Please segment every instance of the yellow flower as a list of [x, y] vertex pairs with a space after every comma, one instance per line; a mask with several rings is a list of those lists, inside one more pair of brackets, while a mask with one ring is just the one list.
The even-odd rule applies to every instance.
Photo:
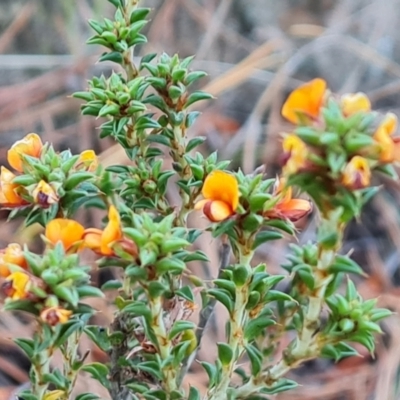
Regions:
[[383, 163], [390, 163], [396, 160], [397, 162], [399, 156], [396, 151], [398, 146], [396, 146], [398, 142], [398, 138], [393, 138], [392, 135], [396, 131], [397, 125], [398, 120], [396, 115], [392, 113], [387, 113], [383, 120], [379, 125], [374, 134], [373, 137], [379, 146], [379, 160]]
[[300, 86], [291, 93], [284, 104], [282, 110], [282, 116], [294, 124], [300, 123], [304, 116], [314, 120], [319, 117], [321, 108], [322, 107], [326, 90], [326, 82], [319, 78], [317, 78]]
[[286, 183], [284, 179], [277, 178], [274, 189], [273, 194], [276, 196], [280, 195], [282, 196], [280, 200], [274, 207], [273, 209], [267, 211], [264, 215], [269, 218], [286, 219], [295, 222], [307, 215], [312, 211], [312, 204], [310, 201], [302, 199], [292, 199], [292, 187], [285, 187]]
[[293, 134], [288, 134], [284, 139], [282, 144], [283, 150], [282, 158], [283, 170], [286, 175], [291, 175], [306, 167], [308, 160], [308, 149], [305, 143], [297, 136]]
[[52, 186], [43, 180], [41, 180], [33, 191], [32, 193], [33, 199], [34, 197], [34, 202], [42, 206], [43, 207], [48, 207], [48, 206], [53, 204], [58, 203], [59, 199], [55, 191]]
[[342, 184], [351, 189], [360, 189], [366, 187], [370, 184], [371, 176], [371, 171], [367, 160], [360, 156], [354, 156], [346, 166], [343, 172], [342, 179]]
[[28, 203], [18, 195], [16, 191], [19, 187], [19, 185], [12, 183], [15, 176], [12, 172], [5, 167], [1, 165], [0, 180], [0, 204], [6, 207], [19, 207]]
[[95, 171], [99, 165], [98, 160], [96, 153], [92, 150], [86, 150], [81, 153], [76, 165], [76, 168], [79, 169], [81, 168], [91, 172]]
[[21, 272], [17, 271], [9, 275], [4, 283], [3, 282], [2, 289], [6, 296], [14, 300], [18, 300], [27, 298], [29, 293], [30, 282], [30, 278], [28, 274]]
[[122, 230], [120, 218], [119, 214], [116, 208], [112, 205], [109, 209], [108, 217], [109, 221], [104, 230], [102, 230], [95, 228], [90, 228], [86, 229], [83, 236], [84, 242], [84, 247], [88, 248], [99, 254], [107, 256], [111, 256], [115, 254], [113, 248], [112, 250], [112, 245], [117, 242], [122, 242], [125, 240], [122, 235]]
[[72, 313], [72, 311], [68, 310], [55, 306], [44, 309], [41, 313], [40, 317], [43, 321], [48, 323], [49, 325], [53, 326], [66, 323], [69, 319]]
[[20, 140], [14, 143], [12, 147], [8, 150], [7, 157], [9, 163], [15, 170], [19, 172], [23, 172], [23, 161], [21, 155], [26, 155], [38, 158], [42, 150], [43, 145], [41, 140], [39, 136], [34, 133], [30, 133]]
[[111, 255], [114, 253], [111, 247], [113, 243], [121, 239], [122, 237], [122, 231], [120, 217], [118, 212], [116, 208], [112, 205], [109, 209], [108, 217], [109, 219], [108, 223], [102, 233], [100, 250], [103, 255]]
[[9, 276], [11, 273], [8, 268], [8, 264], [14, 264], [19, 266], [25, 269], [27, 268], [27, 264], [24, 256], [23, 251], [20, 245], [16, 243], [10, 243], [5, 249], [1, 250], [0, 255], [0, 276], [5, 277]]
[[371, 104], [369, 99], [363, 92], [356, 93], [346, 94], [341, 97], [341, 105], [344, 116], [350, 116], [356, 113], [361, 112], [367, 112], [371, 110]]
[[239, 187], [236, 178], [232, 175], [223, 171], [214, 171], [206, 177], [202, 190], [202, 194], [205, 199], [198, 202], [194, 208], [198, 210], [201, 208], [208, 219], [213, 222], [220, 222], [234, 215], [239, 203]]
[[46, 226], [45, 232], [45, 236], [49, 242], [55, 245], [59, 242], [63, 244], [65, 251], [73, 249], [82, 240], [84, 232], [84, 227], [76, 221], [68, 219], [57, 218], [49, 222]]

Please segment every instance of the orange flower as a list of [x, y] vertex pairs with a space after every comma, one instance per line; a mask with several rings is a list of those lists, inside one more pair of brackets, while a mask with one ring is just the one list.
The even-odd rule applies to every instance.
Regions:
[[371, 171], [367, 160], [360, 156], [354, 156], [346, 166], [343, 172], [342, 179], [342, 184], [351, 189], [360, 189], [365, 187], [370, 184], [371, 176]]
[[341, 97], [341, 105], [344, 116], [350, 116], [356, 113], [361, 112], [367, 112], [371, 110], [371, 104], [369, 99], [363, 92], [359, 92], [354, 94], [346, 94]]
[[15, 170], [19, 172], [23, 172], [23, 164], [22, 155], [26, 155], [31, 156], [37, 158], [39, 157], [43, 146], [42, 142], [39, 136], [34, 133], [30, 133], [20, 140], [14, 143], [10, 149], [8, 150], [7, 157], [9, 163]]
[[125, 240], [122, 235], [122, 230], [120, 218], [119, 214], [116, 208], [112, 205], [109, 209], [108, 217], [109, 221], [104, 230], [102, 230], [95, 228], [89, 228], [84, 231], [83, 240], [84, 238], [84, 247], [88, 248], [99, 254], [107, 256], [111, 256], [115, 254], [112, 248], [112, 245], [117, 242], [121, 242], [121, 244]]
[[17, 265], [25, 269], [27, 268], [27, 264], [24, 256], [23, 251], [20, 245], [16, 243], [10, 243], [5, 249], [1, 250], [0, 255], [0, 276], [5, 277], [9, 276], [11, 273], [8, 268], [8, 264], [12, 264]]
[[291, 93], [284, 104], [282, 110], [282, 116], [294, 124], [298, 124], [306, 117], [314, 120], [318, 118], [320, 114], [320, 110], [323, 104], [325, 92], [326, 92], [326, 82], [319, 78], [317, 78], [300, 86]]
[[282, 197], [274, 207], [274, 208], [264, 213], [264, 216], [269, 218], [286, 219], [295, 222], [307, 215], [312, 211], [312, 204], [310, 201], [302, 199], [292, 199], [292, 187], [285, 187], [285, 180], [277, 178], [274, 188], [273, 194], [277, 196], [281, 195]]
[[118, 212], [116, 208], [112, 205], [109, 209], [108, 217], [109, 219], [108, 223], [102, 233], [101, 240], [100, 250], [103, 255], [111, 255], [114, 253], [111, 247], [113, 243], [121, 239], [122, 239], [122, 233], [120, 217]]
[[76, 221], [68, 219], [57, 218], [49, 222], [46, 226], [45, 232], [45, 236], [49, 242], [55, 245], [59, 242], [63, 244], [65, 251], [72, 250], [77, 250], [78, 246], [77, 247], [78, 243], [82, 240], [84, 232], [84, 227]]
[[99, 229], [95, 228], [89, 228], [84, 231], [83, 240], [84, 240], [83, 245], [83, 246], [92, 250], [97, 253], [101, 253], [100, 248], [101, 250], [101, 238], [103, 231]]
[[392, 135], [396, 131], [398, 120], [396, 115], [392, 113], [387, 113], [383, 120], [379, 125], [374, 134], [373, 137], [379, 146], [379, 160], [383, 163], [388, 163], [399, 160], [399, 156], [396, 151], [398, 146], [399, 138], [393, 138]]
[[196, 210], [202, 209], [208, 219], [213, 222], [220, 222], [234, 215], [239, 203], [239, 187], [236, 178], [232, 175], [223, 171], [215, 171], [210, 174], [206, 178], [203, 186], [202, 193], [205, 199], [198, 202], [195, 207]]
[[48, 323], [49, 325], [53, 326], [66, 323], [69, 319], [72, 313], [72, 311], [68, 310], [55, 306], [44, 309], [41, 313], [40, 317], [43, 321]]
[[60, 200], [59, 199], [55, 191], [52, 186], [43, 180], [41, 180], [33, 191], [32, 194], [33, 197], [35, 202], [43, 207], [47, 207], [58, 202]]
[[0, 204], [6, 207], [15, 207], [22, 206], [28, 203], [22, 199], [17, 193], [16, 191], [19, 187], [19, 185], [12, 183], [15, 176], [12, 172], [5, 167], [1, 165], [0, 180]]
[[76, 165], [76, 168], [79, 169], [81, 168], [91, 172], [95, 171], [99, 165], [98, 160], [96, 153], [92, 150], [86, 150], [81, 153]]
[[307, 166], [308, 160], [307, 158], [308, 154], [308, 149], [306, 145], [299, 137], [294, 134], [288, 134], [284, 139], [282, 144], [283, 150], [282, 158], [283, 170], [286, 175], [291, 175], [296, 173], [300, 170]]
[[30, 280], [29, 275], [23, 272], [18, 271], [9, 275], [5, 281], [2, 286], [3, 291], [6, 296], [14, 300], [18, 300], [27, 298], [29, 294]]

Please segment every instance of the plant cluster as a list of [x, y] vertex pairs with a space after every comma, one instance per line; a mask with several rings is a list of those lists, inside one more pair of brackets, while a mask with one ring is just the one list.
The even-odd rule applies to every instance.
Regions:
[[[378, 190], [370, 184], [376, 171], [396, 177], [392, 164], [397, 160], [396, 116], [373, 112], [368, 98], [362, 93], [334, 96], [322, 79], [315, 79], [294, 90], [283, 105], [282, 114], [295, 127], [283, 136], [282, 176], [268, 179], [261, 168], [248, 175], [227, 170], [229, 162], [219, 161], [216, 154], [205, 157], [195, 150], [205, 138], [190, 138], [187, 132], [199, 114], [190, 107], [210, 95], [190, 88], [206, 74], [190, 69], [192, 57], [145, 54], [137, 66], [131, 61], [134, 47], [147, 41], [143, 32], [150, 10], [139, 7], [137, 0], [109, 0], [115, 8], [114, 18], [88, 22], [95, 33], [87, 42], [107, 48], [99, 60], [117, 63], [119, 72], [89, 80], [87, 90], [73, 95], [84, 101], [81, 113], [106, 119], [100, 128], [100, 137], [112, 137], [125, 151], [131, 163], [103, 168], [92, 149], [75, 156], [69, 151], [57, 152], [33, 133], [13, 145], [8, 152], [8, 162], [15, 173], [2, 166], [0, 178], [0, 201], [2, 208], [11, 210], [8, 218], [25, 217], [25, 225], [42, 224], [44, 251], [37, 255], [21, 244], [11, 243], [0, 254], [1, 291], [5, 298], [3, 311], [22, 310], [36, 319], [35, 337], [14, 339], [32, 363], [30, 388], [18, 395], [25, 400], [90, 400], [100, 398], [93, 393], [73, 393], [78, 373], [87, 372], [109, 391], [111, 399], [188, 400], [264, 399], [268, 396], [297, 387], [297, 383], [286, 378], [288, 372], [308, 360], [323, 356], [336, 361], [358, 353], [349, 343], [360, 343], [373, 353], [376, 333], [382, 332], [378, 321], [390, 315], [389, 310], [376, 308], [376, 300], [362, 300], [348, 274], [363, 274], [363, 270], [349, 255], [341, 252], [344, 230], [351, 219], [360, 215], [363, 206]], [[315, 244], [292, 245], [281, 275], [272, 274], [266, 264], [255, 265], [253, 259], [259, 245], [297, 233], [295, 222], [311, 213], [314, 207], [320, 216]], [[200, 361], [209, 379], [206, 393], [182, 383], [195, 358], [216, 303], [227, 309], [226, 340], [217, 344], [214, 363]], [[190, 275], [191, 261], [209, 262], [207, 255], [192, 246], [204, 230], [188, 226], [188, 214], [201, 211], [209, 223], [207, 229], [221, 244], [221, 263], [218, 276], [210, 283]], [[95, 310], [83, 301], [86, 297], [103, 296], [106, 290], [114, 290], [114, 322], [106, 329], [90, 323]], [[80, 255], [85, 248], [98, 255], [97, 266], [121, 270], [121, 279], [106, 282], [100, 289], [90, 283], [91, 266], [81, 266]], [[108, 364], [86, 362], [87, 354], [78, 354], [79, 340], [84, 333], [109, 356]], [[78, 208], [104, 209], [104, 220], [89, 228], [73, 219]], [[61, 351], [64, 363], [63, 370], [49, 368], [54, 352]], [[171, 204], [166, 189], [179, 191], [181, 204]], [[291, 335], [290, 344], [282, 351], [279, 345], [284, 335]], [[347, 290], [342, 295], [339, 289], [345, 277]], [[193, 318], [196, 307], [200, 309], [199, 318]], [[295, 195], [294, 188], [303, 195]]]

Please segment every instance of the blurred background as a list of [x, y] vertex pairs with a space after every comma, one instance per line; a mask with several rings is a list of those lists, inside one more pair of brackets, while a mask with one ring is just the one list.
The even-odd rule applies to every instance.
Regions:
[[[398, 28], [400, 17], [400, 0], [143, 0], [143, 5], [152, 7], [151, 21], [145, 29], [150, 43], [137, 50], [136, 56], [150, 52], [178, 54], [182, 57], [197, 54], [192, 68], [205, 70], [209, 76], [201, 82], [200, 88], [213, 94], [217, 100], [201, 105], [202, 114], [190, 134], [208, 136], [202, 150], [205, 154], [217, 150], [221, 159], [232, 158], [232, 168], [242, 168], [247, 174], [263, 163], [270, 177], [279, 172], [280, 133], [290, 128], [280, 117], [280, 108], [287, 94], [300, 83], [315, 77], [323, 77], [333, 91], [338, 93], [364, 91], [369, 96], [375, 109], [394, 112], [400, 117], [400, 36]], [[106, 0], [0, 0], [0, 164], [6, 163], [6, 151], [13, 142], [30, 132], [36, 132], [59, 149], [71, 148], [74, 153], [93, 147], [100, 154], [105, 165], [120, 163], [124, 156], [111, 140], [98, 141], [97, 128], [101, 123], [93, 118], [80, 116], [80, 101], [70, 98], [73, 91], [85, 90], [87, 80], [94, 74], [110, 74], [111, 64], [95, 64], [102, 48], [84, 45], [90, 34], [86, 20], [111, 15], [112, 8]], [[291, 374], [303, 385], [291, 393], [276, 396], [282, 400], [318, 399], [331, 400], [400, 400], [399, 378], [400, 356], [400, 317], [396, 315], [384, 321], [384, 334], [379, 338], [375, 358], [359, 349], [363, 357], [350, 357], [336, 364], [323, 360], [311, 362]], [[379, 297], [379, 304], [398, 312], [400, 308], [400, 258], [399, 183], [378, 177], [376, 183], [385, 187], [366, 208], [363, 217], [352, 224], [346, 235], [345, 251], [353, 250], [354, 257], [368, 273], [368, 278], [357, 280], [359, 289], [365, 298]], [[13, 391], [28, 381], [28, 362], [12, 342], [12, 337], [30, 335], [35, 326], [23, 316], [3, 312], [0, 316], [0, 400], [13, 398]], [[13, 241], [29, 244], [32, 249], [40, 248], [37, 228], [22, 230], [21, 220], [1, 225], [0, 248]], [[279, 273], [289, 241], [283, 241], [262, 247], [258, 255], [260, 261], [267, 262], [271, 271]], [[194, 272], [210, 279], [217, 273], [219, 245], [206, 238], [197, 245], [211, 255], [210, 266], [193, 266]], [[225, 327], [214, 318], [207, 331], [200, 359], [213, 360], [215, 342], [222, 339]], [[112, 319], [111, 300], [106, 298], [92, 303], [100, 310], [95, 322], [107, 326]], [[300, 223], [299, 243], [314, 239], [315, 215]], [[203, 386], [207, 380], [196, 363], [189, 374], [188, 381]], [[106, 357], [85, 339], [81, 349], [92, 348], [91, 360], [106, 361]], [[78, 389], [100, 393], [100, 389], [83, 380]], [[99, 221], [99, 214], [92, 212], [80, 216], [87, 222]], [[194, 216], [190, 222], [198, 226], [203, 222]], [[0, 211], [0, 217], [4, 223], [8, 213]], [[175, 191], [171, 190], [169, 196], [177, 201]], [[87, 262], [94, 261], [85, 255]]]

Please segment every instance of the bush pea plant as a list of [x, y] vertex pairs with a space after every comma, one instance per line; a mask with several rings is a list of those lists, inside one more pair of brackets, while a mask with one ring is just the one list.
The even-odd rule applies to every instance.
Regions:
[[[92, 393], [72, 394], [77, 376], [84, 371], [108, 390], [110, 399], [186, 399], [191, 400], [264, 399], [273, 394], [296, 388], [297, 383], [286, 378], [288, 372], [310, 359], [325, 357], [335, 360], [357, 354], [351, 343], [359, 343], [373, 353], [375, 334], [382, 333], [378, 321], [390, 315], [390, 311], [376, 307], [376, 299], [363, 301], [349, 275], [364, 273], [361, 267], [346, 254], [341, 253], [343, 234], [349, 221], [360, 215], [363, 206], [379, 189], [370, 185], [374, 174], [381, 173], [397, 178], [392, 165], [398, 158], [399, 139], [393, 136], [398, 121], [393, 113], [382, 115], [371, 110], [369, 99], [362, 93], [334, 96], [323, 79], [315, 79], [292, 91], [283, 106], [281, 115], [294, 125], [289, 133], [282, 134], [282, 174], [278, 177], [265, 177], [261, 167], [250, 175], [226, 171], [230, 161], [218, 161], [216, 153], [206, 157], [195, 151], [205, 138], [188, 138], [188, 131], [198, 115], [192, 106], [211, 97], [202, 91], [192, 91], [190, 86], [206, 74], [191, 70], [192, 57], [145, 54], [138, 64], [133, 64], [133, 48], [147, 41], [141, 30], [145, 27], [150, 10], [139, 7], [139, 0], [108, 0], [115, 8], [114, 18], [88, 21], [94, 33], [87, 43], [106, 48], [99, 60], [119, 64], [119, 71], [89, 80], [87, 91], [73, 94], [82, 101], [82, 114], [105, 119], [100, 128], [100, 138], [111, 137], [124, 149], [131, 163], [103, 168], [92, 149], [76, 155], [67, 150], [59, 152], [32, 132], [12, 146], [7, 153], [9, 168], [1, 167], [0, 207], [10, 210], [9, 219], [23, 216], [26, 226], [36, 223], [43, 225], [44, 253], [35, 255], [26, 245], [11, 242], [0, 254], [1, 289], [4, 300], [3, 312], [19, 310], [29, 314], [37, 321], [35, 337], [14, 339], [31, 361], [30, 388], [19, 395], [25, 400], [90, 400], [100, 398]], [[271, 274], [267, 265], [252, 262], [257, 248], [264, 243], [297, 233], [293, 223], [313, 211], [319, 214], [315, 244], [292, 245], [281, 275]], [[222, 259], [219, 274], [211, 283], [190, 276], [191, 261], [208, 262], [207, 254], [194, 250], [192, 245], [204, 231], [187, 226], [188, 215], [193, 212], [202, 213], [209, 222], [207, 229], [221, 244]], [[195, 360], [205, 329], [217, 302], [227, 309], [226, 339], [218, 344], [214, 363]], [[88, 297], [102, 296], [111, 288], [116, 292], [114, 322], [106, 330], [90, 323], [95, 310], [84, 301]], [[87, 248], [98, 255], [97, 265], [121, 270], [121, 279], [106, 282], [100, 289], [90, 283], [91, 267], [80, 264], [80, 252]], [[77, 349], [83, 333], [110, 357], [108, 363], [87, 363]], [[183, 380], [193, 361], [200, 362], [209, 378], [207, 390], [182, 385]], [[77, 209], [95, 207], [104, 210], [104, 220], [95, 227], [84, 226], [73, 218]], [[168, 186], [179, 192], [181, 204], [171, 204], [166, 194]], [[63, 370], [49, 367], [55, 351], [62, 353]], [[290, 338], [287, 348], [278, 346], [285, 335]], [[303, 196], [295, 196], [293, 187]], [[200, 309], [197, 319], [192, 312]]]

